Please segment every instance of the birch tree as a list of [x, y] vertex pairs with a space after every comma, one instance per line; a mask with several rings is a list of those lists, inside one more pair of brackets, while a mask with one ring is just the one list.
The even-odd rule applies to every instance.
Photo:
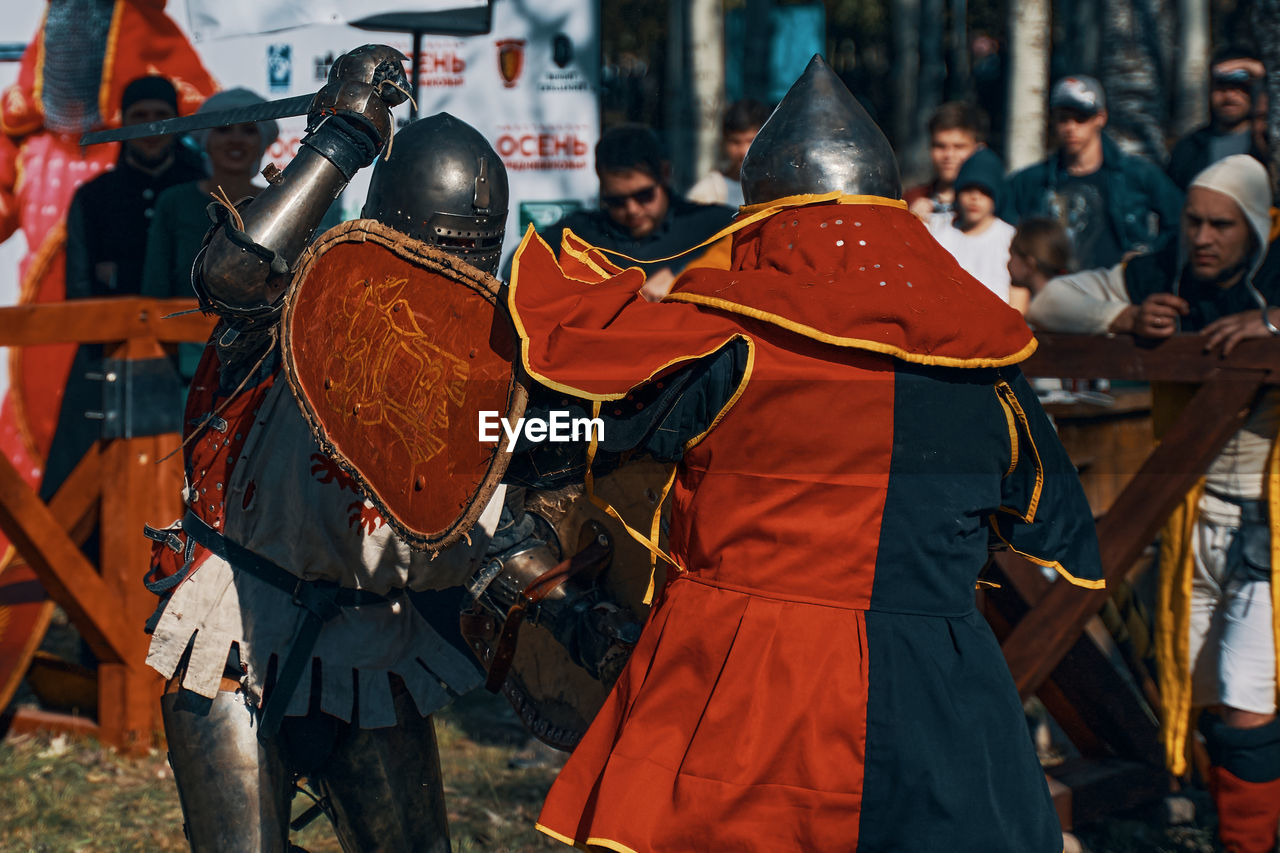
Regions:
[[1009, 118], [1006, 133], [1006, 165], [1011, 171], [1030, 165], [1044, 158], [1047, 118], [1046, 111], [1049, 65], [1051, 11], [1049, 0], [1020, 0], [1010, 5], [1009, 45], [1010, 49], [1008, 113]]

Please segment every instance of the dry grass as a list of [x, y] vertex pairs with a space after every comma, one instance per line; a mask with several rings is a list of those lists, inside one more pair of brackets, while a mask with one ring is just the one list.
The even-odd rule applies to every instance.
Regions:
[[[124, 851], [186, 851], [181, 829], [181, 815], [172, 776], [162, 753], [130, 760], [89, 740], [79, 741], [61, 736], [15, 737], [0, 743], [0, 851], [7, 853], [114, 853]], [[480, 692], [468, 696], [439, 716], [437, 724], [455, 853], [527, 853], [570, 850], [532, 829], [540, 804], [557, 770], [555, 765], [518, 769], [511, 766], [513, 757], [524, 753], [525, 737], [504, 699]], [[1211, 810], [1205, 797], [1197, 799], [1197, 822], [1182, 826], [1165, 826], [1157, 805], [1077, 830], [1089, 853], [1213, 853]], [[320, 817], [293, 839], [311, 853], [340, 853], [327, 821]], [[308, 802], [299, 796], [294, 812], [301, 812]]]
[[[45, 735], [12, 737], [0, 744], [0, 850], [11, 853], [113, 853], [131, 851], [186, 851], [181, 814], [172, 774], [161, 752], [138, 758], [123, 757], [93, 741]], [[524, 744], [524, 737], [503, 699], [485, 694], [469, 696], [437, 721], [455, 853], [528, 853], [570, 849], [541, 835], [532, 828], [542, 800], [556, 772], [556, 767], [514, 768], [508, 765]], [[340, 853], [327, 821], [321, 817], [295, 836], [293, 841], [312, 853]], [[294, 813], [304, 810], [309, 801], [298, 796]]]

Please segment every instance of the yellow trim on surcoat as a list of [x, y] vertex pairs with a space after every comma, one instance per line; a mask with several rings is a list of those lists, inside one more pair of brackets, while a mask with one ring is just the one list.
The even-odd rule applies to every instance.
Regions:
[[968, 358], [932, 355], [912, 352], [893, 345], [877, 341], [829, 334], [813, 327], [776, 314], [720, 298], [680, 291], [671, 293], [663, 300], [697, 304], [764, 321], [776, 326], [823, 343], [869, 351], [892, 356], [900, 360], [919, 364], [952, 367], [999, 367], [1017, 363], [1027, 359], [1039, 344], [1034, 337], [1019, 350], [1009, 355], [991, 358], [982, 357]]
[[579, 844], [575, 840], [540, 823], [535, 823], [535, 829], [560, 842], [584, 851], [589, 851], [595, 848], [602, 848], [614, 851], [618, 853], [638, 853], [640, 852], [618, 841], [601, 837], [589, 837], [584, 844]]
[[691, 352], [680, 355], [658, 366], [645, 377], [638, 380], [623, 391], [608, 393], [595, 393], [557, 381], [533, 369], [529, 359], [530, 338], [518, 311], [515, 306], [515, 297], [519, 279], [520, 259], [527, 243], [531, 240], [538, 240], [550, 253], [550, 249], [531, 224], [514, 256], [511, 278], [508, 288], [507, 307], [520, 340], [520, 358], [525, 371], [540, 384], [558, 391], [594, 401], [612, 401], [624, 398], [633, 388], [644, 384], [674, 365], [702, 358], [717, 351], [738, 337], [748, 338], [739, 332], [728, 332], [724, 339], [704, 352]]
[[997, 538], [1007, 546], [1010, 551], [1037, 565], [1053, 569], [1073, 585], [1088, 589], [1103, 589], [1107, 586], [1105, 579], [1089, 579], [1077, 577], [1063, 566], [1060, 562], [1048, 560], [1017, 549], [1006, 539], [1001, 535], [996, 516], [992, 513], [989, 517], [990, 528]]
[[556, 840], [580, 850], [590, 850], [584, 845], [579, 845], [571, 838], [553, 830], [543, 824], [535, 822], [535, 829]]

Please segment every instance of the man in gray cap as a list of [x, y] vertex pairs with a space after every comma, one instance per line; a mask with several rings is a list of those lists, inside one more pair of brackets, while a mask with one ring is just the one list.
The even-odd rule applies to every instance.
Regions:
[[1050, 94], [1051, 125], [1060, 147], [1051, 157], [1014, 175], [1011, 180], [1012, 206], [1019, 220], [1035, 216], [1046, 216], [1060, 220], [1071, 236], [1080, 269], [1111, 266], [1130, 253], [1141, 253], [1157, 247], [1176, 232], [1183, 195], [1159, 168], [1141, 157], [1126, 154], [1102, 132], [1108, 118], [1103, 87], [1094, 77], [1075, 75], [1058, 80]]

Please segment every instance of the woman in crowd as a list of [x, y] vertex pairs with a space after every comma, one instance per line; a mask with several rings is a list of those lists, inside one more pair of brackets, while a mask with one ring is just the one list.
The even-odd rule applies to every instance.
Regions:
[[[271, 119], [197, 131], [193, 136], [205, 152], [210, 177], [172, 187], [159, 196], [149, 234], [142, 283], [142, 295], [160, 298], [189, 298], [193, 296], [190, 282], [192, 264], [211, 223], [206, 211], [215, 194], [228, 197], [233, 201], [256, 195], [258, 188], [251, 182], [258, 172], [263, 155], [278, 136], [278, 124]], [[264, 103], [263, 99], [247, 89], [237, 88], [213, 94], [200, 108], [200, 113], [229, 110]], [[178, 344], [178, 368], [184, 382], [189, 382], [200, 359], [203, 344]]]

